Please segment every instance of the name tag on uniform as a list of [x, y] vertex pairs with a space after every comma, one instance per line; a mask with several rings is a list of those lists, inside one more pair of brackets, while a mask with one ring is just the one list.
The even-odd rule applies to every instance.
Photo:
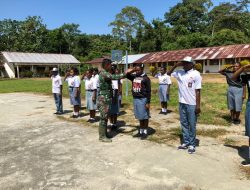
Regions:
[[189, 82], [188, 85], [189, 88], [192, 88], [192, 82]]

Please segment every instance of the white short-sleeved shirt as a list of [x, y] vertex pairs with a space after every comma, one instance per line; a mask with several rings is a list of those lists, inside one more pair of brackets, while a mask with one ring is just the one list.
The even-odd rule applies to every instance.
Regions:
[[113, 90], [117, 90], [118, 88], [118, 80], [112, 80], [112, 88]]
[[85, 90], [96, 90], [97, 88], [96, 83], [96, 79], [93, 77], [89, 78], [91, 79], [87, 78], [84, 79], [85, 83]]
[[60, 91], [61, 87], [60, 86], [62, 85], [62, 81], [60, 76], [58, 75], [54, 76], [51, 77], [52, 81], [52, 93], [61, 93], [61, 89]]
[[159, 84], [163, 85], [161, 84], [168, 84], [166, 85], [172, 84], [170, 77], [170, 76], [165, 73], [164, 75], [159, 74], [158, 76], [159, 82]]
[[201, 86], [202, 78], [199, 72], [195, 70], [192, 69], [186, 72], [183, 70], [178, 70], [172, 73], [171, 76], [177, 79], [179, 88], [178, 87], [179, 101], [181, 103], [191, 105], [196, 105], [196, 95], [195, 90], [197, 89], [201, 89]]
[[93, 77], [95, 80], [97, 88], [101, 87], [99, 85], [99, 75], [97, 74]]
[[70, 76], [68, 77], [67, 77], [66, 81], [68, 82], [68, 86], [71, 87], [80, 87], [80, 82], [81, 84], [80, 77], [78, 76], [72, 76], [74, 77]]

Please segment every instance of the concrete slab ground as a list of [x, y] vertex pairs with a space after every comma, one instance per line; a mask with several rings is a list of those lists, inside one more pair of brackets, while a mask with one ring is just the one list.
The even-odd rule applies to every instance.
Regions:
[[[159, 190], [167, 189], [171, 190], [178, 189], [188, 190], [195, 189], [216, 189], [220, 190], [235, 189], [247, 190], [250, 186], [250, 181], [246, 180], [237, 168], [241, 158], [240, 158], [236, 149], [226, 147], [212, 139], [200, 139], [202, 143], [198, 149], [196, 154], [190, 155], [185, 151], [178, 151], [176, 147], [135, 139], [128, 135], [123, 134], [119, 134], [114, 137], [112, 143], [108, 144], [100, 143], [98, 139], [97, 127], [91, 127], [85, 122], [72, 122], [60, 119], [53, 114], [54, 110], [54, 103], [52, 97], [48, 96], [19, 93], [13, 93], [11, 94], [0, 94], [0, 189], [99, 189], [104, 190], [115, 189], [120, 190], [124, 189]], [[66, 110], [72, 110], [66, 98], [63, 105]], [[153, 116], [152, 120], [157, 119]], [[84, 120], [88, 119], [87, 115]]]

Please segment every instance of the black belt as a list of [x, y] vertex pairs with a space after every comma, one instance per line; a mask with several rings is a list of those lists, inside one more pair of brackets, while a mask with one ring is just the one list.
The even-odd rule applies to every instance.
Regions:
[[85, 90], [88, 91], [95, 91], [93, 90]]

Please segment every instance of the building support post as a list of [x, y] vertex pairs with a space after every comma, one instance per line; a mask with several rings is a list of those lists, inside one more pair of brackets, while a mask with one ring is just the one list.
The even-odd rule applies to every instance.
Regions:
[[203, 74], [205, 74], [205, 69], [206, 65], [204, 64], [206, 64], [206, 60], [203, 60]]
[[17, 76], [19, 80], [19, 66], [17, 64]]

